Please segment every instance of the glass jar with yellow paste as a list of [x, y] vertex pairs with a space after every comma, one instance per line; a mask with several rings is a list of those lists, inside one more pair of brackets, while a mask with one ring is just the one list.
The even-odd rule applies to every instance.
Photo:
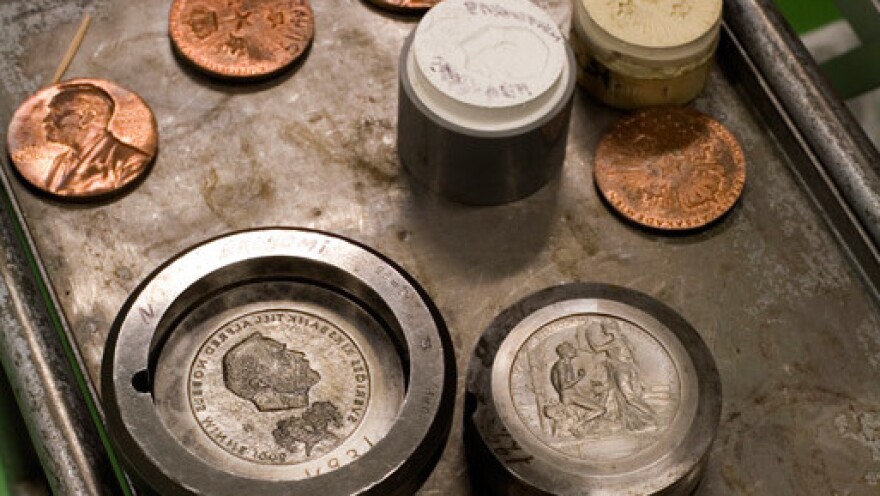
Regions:
[[578, 63], [578, 82], [601, 101], [616, 108], [633, 109], [652, 106], [683, 104], [695, 98], [705, 86], [719, 38], [723, 0], [573, 0], [574, 7], [571, 41]]

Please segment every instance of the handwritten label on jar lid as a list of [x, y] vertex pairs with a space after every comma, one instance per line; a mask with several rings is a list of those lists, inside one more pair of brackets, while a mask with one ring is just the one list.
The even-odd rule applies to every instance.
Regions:
[[691, 43], [705, 35], [718, 23], [721, 16], [722, 0], [576, 0], [581, 2], [586, 12], [593, 21], [612, 36], [624, 42], [639, 46], [661, 48], [675, 47]]
[[428, 13], [417, 28], [413, 45], [417, 66], [429, 83], [446, 96], [463, 103], [485, 108], [500, 108], [521, 105], [536, 99], [546, 92], [558, 81], [566, 61], [565, 40], [551, 18], [542, 10], [526, 0], [444, 0]]

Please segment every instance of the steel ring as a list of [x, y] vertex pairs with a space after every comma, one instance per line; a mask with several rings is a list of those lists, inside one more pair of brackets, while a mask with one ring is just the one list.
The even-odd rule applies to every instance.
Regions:
[[316, 231], [280, 228], [248, 231], [220, 237], [185, 251], [156, 270], [131, 294], [113, 325], [102, 365], [102, 392], [110, 437], [129, 472], [139, 485], [163, 495], [318, 494], [413, 494], [438, 461], [450, 428], [455, 386], [455, 368], [451, 342], [442, 318], [424, 291], [397, 265], [371, 249], [341, 237]]

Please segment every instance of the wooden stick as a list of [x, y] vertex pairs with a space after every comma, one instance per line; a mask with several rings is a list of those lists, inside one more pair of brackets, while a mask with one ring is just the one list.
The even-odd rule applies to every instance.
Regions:
[[61, 79], [78, 51], [91, 23], [91, 15], [86, 13], [82, 20], [78, 30], [71, 42], [54, 75], [50, 82], [51, 85], [57, 84]]

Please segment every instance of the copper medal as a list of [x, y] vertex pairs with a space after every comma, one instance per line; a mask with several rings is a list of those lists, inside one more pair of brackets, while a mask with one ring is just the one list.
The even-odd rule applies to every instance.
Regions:
[[382, 8], [399, 11], [419, 11], [428, 10], [437, 4], [442, 0], [369, 0], [375, 5]]
[[139, 96], [108, 81], [93, 79], [75, 79], [44, 88], [26, 100], [14, 114], [7, 135], [9, 155], [19, 174], [35, 188], [56, 196], [67, 198], [89, 198], [111, 194], [124, 188], [143, 174], [156, 154], [158, 137], [156, 121], [149, 107]]
[[175, 0], [171, 8], [169, 19], [169, 32], [175, 48], [186, 59], [200, 69], [214, 76], [239, 79], [258, 78], [272, 75], [288, 67], [299, 58], [310, 44], [314, 34], [314, 23], [313, 14], [308, 0]]
[[595, 173], [598, 188], [611, 205], [625, 217], [641, 225], [662, 230], [684, 230], [702, 227], [719, 218], [732, 208], [742, 193], [746, 175], [744, 154], [738, 142], [729, 130], [709, 116], [688, 108], [667, 107], [644, 110], [622, 119], [602, 138], [596, 154]]

